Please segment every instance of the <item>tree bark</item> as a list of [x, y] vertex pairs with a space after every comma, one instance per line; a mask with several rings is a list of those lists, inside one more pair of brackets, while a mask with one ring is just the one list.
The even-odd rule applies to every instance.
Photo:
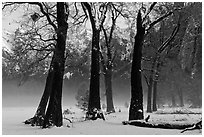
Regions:
[[62, 95], [63, 77], [64, 73], [65, 55], [64, 57], [65, 51], [66, 40], [68, 25], [66, 21], [65, 6], [63, 2], [58, 2], [57, 5], [57, 21], [58, 25], [57, 36], [57, 42], [53, 57], [53, 62], [51, 65], [51, 70], [53, 74], [53, 78], [51, 92], [50, 98], [47, 110], [44, 121], [43, 125], [43, 129], [44, 128], [54, 125], [58, 127], [62, 126], [63, 122], [62, 121]]
[[153, 111], [157, 111], [157, 81], [154, 81], [153, 84]]
[[45, 113], [47, 105], [47, 103], [49, 99], [51, 91], [53, 79], [53, 71], [52, 73], [51, 69], [49, 69], [48, 76], [47, 76], [45, 88], [39, 104], [35, 114], [34, 117], [33, 117], [29, 119], [24, 122], [26, 124], [31, 124], [32, 126], [36, 125], [34, 126], [42, 126], [44, 117], [45, 117]]
[[153, 85], [153, 81], [154, 69], [156, 62], [157, 58], [155, 57], [152, 64], [151, 71], [149, 79], [148, 90], [147, 105], [147, 112], [150, 113], [152, 112], [152, 99]]
[[100, 30], [96, 29], [97, 28], [92, 28], [93, 30], [92, 42], [92, 46], [91, 63], [91, 71], [90, 88], [89, 100], [88, 107], [88, 112], [91, 113], [92, 113], [94, 109], [100, 110], [101, 109], [100, 100], [100, 82], [99, 65], [99, 44], [100, 34]]
[[113, 104], [112, 89], [112, 70], [110, 70], [108, 69], [105, 74], [105, 81], [106, 95], [107, 108], [106, 112], [115, 112], [114, 105]]
[[[85, 14], [87, 9], [90, 20], [92, 28], [92, 38], [91, 63], [91, 72], [90, 85], [89, 92], [90, 90], [89, 96], [88, 107], [87, 118], [90, 119], [94, 120], [98, 118], [101, 118], [105, 120], [105, 119], [102, 113], [100, 113], [101, 108], [100, 101], [100, 74], [99, 57], [100, 53], [99, 49], [100, 33], [101, 27], [103, 24], [106, 16], [105, 15], [107, 11], [107, 9], [105, 9], [101, 12], [101, 16], [100, 19], [93, 15], [92, 9], [90, 4], [86, 2], [82, 2], [82, 9], [83, 7]], [[98, 19], [99, 24], [95, 23], [97, 22]], [[97, 114], [97, 116], [94, 115]]]
[[131, 100], [129, 112], [129, 120], [137, 120], [142, 119], [144, 118], [143, 113], [143, 93], [141, 77], [141, 69], [142, 51], [142, 47], [144, 38], [145, 30], [144, 26], [142, 24], [142, 20], [141, 13], [139, 10], [137, 17], [137, 33], [135, 37], [135, 42], [134, 47], [132, 64], [131, 75]]
[[[55, 49], [50, 66], [49, 72], [47, 77], [46, 82], [45, 88], [41, 100], [34, 117], [30, 119], [25, 121], [25, 124], [31, 124], [32, 126], [36, 125], [37, 126], [41, 126], [44, 128], [46, 128], [52, 125], [54, 125], [58, 127], [62, 126], [62, 108], [61, 104], [62, 100], [62, 92], [63, 80], [64, 70], [65, 56], [64, 58], [65, 51], [66, 39], [68, 26], [66, 20], [65, 7], [64, 3], [60, 2], [58, 3], [57, 4], [57, 16], [58, 30], [56, 30], [57, 34], [57, 43]], [[47, 108], [48, 99], [49, 103]]]

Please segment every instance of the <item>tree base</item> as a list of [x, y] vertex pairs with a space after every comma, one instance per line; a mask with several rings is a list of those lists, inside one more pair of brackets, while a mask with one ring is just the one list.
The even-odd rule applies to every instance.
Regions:
[[169, 129], [183, 129], [188, 128], [193, 126], [195, 124], [186, 124], [182, 125], [176, 124], [172, 124], [164, 123], [158, 124], [147, 122], [146, 122], [143, 120], [133, 120], [129, 121], [124, 121], [122, 122], [124, 126], [125, 125], [132, 125], [142, 127], [156, 128]]
[[34, 117], [27, 120], [22, 123], [29, 124], [32, 126], [43, 126], [44, 118], [43, 116], [34, 116]]
[[109, 111], [105, 112], [105, 115], [112, 114], [110, 113], [115, 113], [115, 110], [111, 110], [113, 111]]
[[104, 114], [100, 111], [91, 111], [93, 112], [88, 112], [87, 111], [85, 120], [95, 120], [99, 118], [100, 119], [106, 120], [105, 119]]

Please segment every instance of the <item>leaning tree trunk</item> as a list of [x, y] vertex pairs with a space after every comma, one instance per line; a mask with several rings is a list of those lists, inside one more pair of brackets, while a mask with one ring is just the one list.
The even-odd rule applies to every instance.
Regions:
[[112, 89], [112, 69], [108, 70], [110, 69], [106, 70], [105, 77], [105, 81], [106, 95], [107, 109], [106, 111], [109, 112], [115, 112], [114, 105], [113, 104]]
[[49, 69], [48, 76], [47, 76], [45, 88], [42, 96], [38, 107], [36, 112], [33, 118], [31, 118], [25, 121], [25, 124], [31, 124], [33, 126], [42, 126], [44, 117], [45, 117], [45, 113], [47, 105], [48, 99], [49, 99], [52, 86], [53, 78], [53, 71], [52, 73], [51, 69]]
[[66, 39], [68, 26], [66, 21], [65, 6], [63, 2], [58, 2], [57, 5], [57, 21], [58, 25], [57, 38], [57, 42], [53, 57], [53, 62], [51, 65], [51, 70], [53, 74], [51, 93], [47, 110], [44, 121], [43, 125], [43, 129], [44, 128], [54, 125], [58, 127], [62, 126], [63, 122], [62, 121], [62, 94], [63, 78], [64, 72], [65, 56], [64, 58], [65, 51]]
[[[61, 106], [62, 92], [62, 87], [64, 70], [64, 66], [65, 58], [64, 59], [65, 48], [67, 29], [67, 24], [65, 21], [64, 3], [57, 3], [57, 16], [58, 28], [57, 39], [57, 43], [52, 60], [50, 66], [50, 67], [46, 81], [44, 92], [41, 99], [40, 103], [34, 116], [34, 117], [25, 121], [25, 124], [31, 124], [32, 126], [36, 125], [37, 126], [43, 126], [43, 128], [45, 128], [51, 125], [61, 126], [62, 124], [62, 110]], [[49, 102], [46, 114], [45, 113], [48, 101], [49, 99]]]
[[95, 109], [99, 110], [101, 109], [100, 100], [100, 88], [99, 90], [100, 85], [100, 81], [99, 66], [99, 44], [100, 34], [100, 30], [93, 28], [92, 45], [91, 63], [91, 71], [90, 88], [89, 98], [88, 107], [88, 113], [91, 114], [94, 110]]
[[131, 75], [131, 100], [129, 112], [129, 120], [137, 120], [142, 119], [144, 118], [143, 113], [143, 93], [141, 77], [141, 69], [142, 51], [142, 47], [144, 38], [145, 30], [144, 26], [142, 24], [142, 20], [141, 13], [139, 10], [137, 18], [137, 33], [135, 37], [135, 42], [134, 47], [132, 64]]

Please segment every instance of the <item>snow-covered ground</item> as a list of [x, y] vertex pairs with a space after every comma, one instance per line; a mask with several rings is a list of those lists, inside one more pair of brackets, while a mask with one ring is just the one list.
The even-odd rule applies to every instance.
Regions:
[[[143, 135], [181, 135], [181, 130], [171, 129], [147, 128], [128, 125], [122, 125], [122, 121], [127, 120], [128, 118], [128, 109], [123, 107], [119, 108], [123, 111], [118, 113], [118, 107], [116, 113], [105, 115], [106, 121], [101, 120], [91, 121], [83, 121], [84, 114], [80, 110], [75, 107], [67, 107], [73, 112], [75, 112], [75, 114], [66, 115], [66, 117], [72, 120], [74, 124], [70, 124], [67, 120], [64, 120], [63, 127], [57, 128], [59, 127], [54, 127], [47, 129], [42, 129], [39, 127], [31, 127], [30, 125], [26, 125], [22, 122], [27, 119], [32, 117], [36, 110], [36, 108], [30, 107], [2, 107], [2, 134], [5, 135], [63, 135], [87, 135], [91, 134], [98, 135]], [[169, 113], [167, 114], [155, 113], [151, 114], [150, 121], [157, 122], [168, 122], [170, 123], [175, 122], [194, 123], [201, 119], [201, 114], [169, 114], [173, 110], [169, 108], [166, 110], [164, 109], [157, 112], [165, 111]], [[182, 134], [198, 135], [202, 134], [201, 130], [194, 130], [192, 131], [187, 131]], [[190, 112], [201, 112], [201, 109], [191, 109]], [[149, 114], [145, 113], [145, 117]], [[67, 127], [68, 124], [71, 127]], [[66, 107], [63, 108], [66, 109]]]

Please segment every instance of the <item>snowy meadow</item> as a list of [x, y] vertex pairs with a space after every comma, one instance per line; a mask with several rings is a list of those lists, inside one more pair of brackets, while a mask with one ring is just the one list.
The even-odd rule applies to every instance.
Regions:
[[[65, 114], [65, 117], [70, 119], [74, 123], [70, 123], [67, 119], [63, 119], [63, 127], [53, 127], [46, 129], [42, 129], [39, 127], [33, 127], [29, 125], [24, 125], [23, 121], [31, 117], [35, 112], [36, 108], [32, 107], [3, 107], [2, 112], [3, 110], [2, 117], [2, 134], [5, 135], [201, 135], [203, 131], [199, 130], [187, 131], [183, 133], [179, 133], [183, 130], [174, 129], [170, 129], [150, 128], [140, 127], [129, 125], [123, 125], [121, 122], [128, 119], [128, 108], [122, 107], [116, 107], [116, 113], [113, 113], [105, 115], [105, 121], [100, 119], [93, 121], [84, 121], [85, 119], [84, 117], [85, 115], [81, 110], [76, 107], [64, 107], [69, 109], [73, 114]], [[178, 123], [182, 124], [187, 123], [192, 124], [201, 119], [201, 109], [197, 109], [177, 108], [174, 109], [170, 108], [160, 109], [157, 113], [145, 113], [145, 117], [150, 114], [150, 122], [161, 123], [160, 122], [173, 124]], [[184, 114], [170, 114], [177, 111], [184, 112]], [[197, 113], [192, 115], [192, 112]], [[120, 108], [121, 112], [118, 112]], [[191, 112], [191, 114], [187, 113]]]

